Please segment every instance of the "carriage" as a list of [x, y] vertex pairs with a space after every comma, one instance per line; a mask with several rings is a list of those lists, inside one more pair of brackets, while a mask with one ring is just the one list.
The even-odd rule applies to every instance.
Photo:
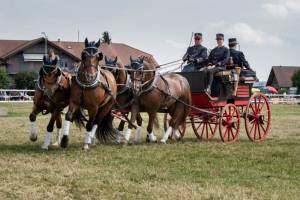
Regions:
[[[251, 94], [251, 91], [253, 84], [257, 79], [253, 76], [243, 76], [239, 68], [223, 71], [216, 74], [213, 83], [211, 94], [207, 93], [205, 90], [207, 87], [205, 80], [207, 75], [205, 71], [191, 72], [180, 72], [179, 74], [185, 77], [188, 81], [191, 88], [192, 104], [190, 113], [186, 121], [186, 125], [190, 124], [195, 134], [199, 140], [207, 141], [213, 138], [217, 131], [219, 131], [221, 140], [225, 143], [233, 143], [237, 140], [241, 130], [242, 118], [243, 118], [246, 132], [249, 139], [254, 142], [261, 142], [266, 138], [270, 130], [271, 114], [268, 98], [263, 94], [259, 92]], [[166, 113], [164, 119], [164, 124], [165, 130], [168, 126], [168, 116]], [[181, 136], [183, 137], [187, 126], [182, 126], [180, 129]]]

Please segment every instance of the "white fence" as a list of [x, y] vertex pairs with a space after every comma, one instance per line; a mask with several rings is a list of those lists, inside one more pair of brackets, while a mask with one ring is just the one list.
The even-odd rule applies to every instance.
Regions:
[[[32, 101], [34, 94], [34, 90], [12, 90], [0, 89], [0, 102], [32, 102]], [[300, 104], [300, 95], [293, 95], [275, 94], [267, 94], [267, 95], [270, 99], [270, 103], [275, 104]]]
[[34, 90], [14, 90], [0, 89], [0, 102], [28, 102], [32, 101], [34, 94]]

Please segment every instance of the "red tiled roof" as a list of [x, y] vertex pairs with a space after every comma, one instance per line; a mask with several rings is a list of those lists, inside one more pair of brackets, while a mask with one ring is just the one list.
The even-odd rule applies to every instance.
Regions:
[[[119, 61], [124, 64], [128, 64], [130, 62], [129, 57], [137, 57], [141, 55], [148, 56], [153, 56], [150, 54], [124, 44], [120, 43], [114, 43], [108, 44], [104, 43], [99, 47], [105, 56], [111, 57], [118, 56]], [[34, 40], [0, 40], [0, 59], [6, 59], [25, 49], [34, 45], [44, 40], [44, 38], [38, 38]], [[81, 58], [81, 53], [84, 47], [84, 43], [82, 42], [59, 41], [47, 41], [51, 44], [56, 47], [62, 49], [66, 53], [80, 61]]]

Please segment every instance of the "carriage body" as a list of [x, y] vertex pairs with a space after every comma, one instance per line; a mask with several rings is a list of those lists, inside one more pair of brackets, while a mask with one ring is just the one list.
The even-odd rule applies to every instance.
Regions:
[[[236, 80], [232, 81], [229, 76], [235, 72], [235, 69], [225, 71], [226, 76], [215, 76], [210, 95], [205, 90], [207, 87], [207, 74], [205, 71], [191, 72], [179, 72], [179, 74], [185, 77], [189, 82], [191, 89], [192, 102], [191, 111], [186, 123], [187, 125], [191, 124], [193, 131], [200, 140], [210, 140], [219, 129], [220, 136], [223, 142], [228, 143], [232, 143], [237, 140], [240, 132], [241, 119], [244, 118], [245, 127], [248, 138], [253, 142], [262, 141], [266, 138], [270, 129], [271, 113], [268, 99], [264, 94], [260, 93], [251, 94], [252, 86], [256, 79], [255, 77], [240, 77]], [[185, 127], [181, 131], [184, 135]]]

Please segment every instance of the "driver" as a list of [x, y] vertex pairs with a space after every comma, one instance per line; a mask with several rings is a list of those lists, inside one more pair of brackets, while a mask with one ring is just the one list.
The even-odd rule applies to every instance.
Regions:
[[182, 72], [191, 72], [196, 71], [202, 68], [204, 64], [204, 63], [207, 59], [207, 48], [203, 46], [202, 45], [202, 33], [195, 33], [194, 35], [194, 39], [195, 45], [191, 47], [188, 48], [187, 51], [183, 57], [183, 61], [186, 62], [187, 60], [187, 65], [183, 68]]

